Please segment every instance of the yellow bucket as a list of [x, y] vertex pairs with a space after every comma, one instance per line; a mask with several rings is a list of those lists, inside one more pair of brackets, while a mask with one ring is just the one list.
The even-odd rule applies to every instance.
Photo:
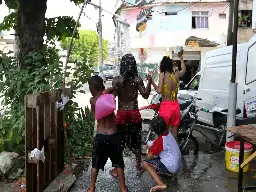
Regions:
[[[230, 141], [232, 142], [227, 142], [225, 145], [226, 152], [225, 155], [226, 165], [226, 169], [227, 169], [234, 172], [239, 172], [239, 161], [240, 145], [240, 141]], [[252, 153], [252, 149], [253, 151], [252, 145], [246, 142], [244, 144], [244, 160], [246, 160]], [[249, 164], [248, 164], [243, 168], [243, 172], [248, 172], [249, 170]]]

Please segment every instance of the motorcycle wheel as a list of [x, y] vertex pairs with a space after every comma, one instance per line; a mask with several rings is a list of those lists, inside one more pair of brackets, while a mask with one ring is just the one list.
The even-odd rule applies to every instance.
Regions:
[[198, 155], [199, 149], [199, 145], [197, 140], [194, 136], [190, 135], [189, 135], [186, 133], [182, 133], [178, 134], [178, 141], [179, 145], [182, 155], [188, 155], [192, 154], [194, 155]]

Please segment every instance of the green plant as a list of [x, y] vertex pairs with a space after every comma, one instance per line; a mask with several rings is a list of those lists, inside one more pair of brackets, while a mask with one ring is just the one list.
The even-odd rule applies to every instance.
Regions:
[[[43, 0], [31, 1], [28, 7], [26, 1], [4, 0], [3, 3], [5, 3], [9, 9], [9, 15], [6, 16], [0, 26], [0, 31], [5, 30], [15, 29], [17, 35], [19, 40], [18, 47], [19, 52], [17, 60], [9, 54], [0, 53], [0, 95], [3, 99], [1, 104], [5, 109], [3, 116], [0, 116], [0, 151], [4, 150], [13, 151], [25, 141], [21, 139], [24, 134], [24, 95], [62, 88], [63, 72], [63, 66], [54, 42], [57, 41], [65, 41], [66, 38], [71, 37], [73, 32], [76, 21], [71, 17], [65, 17], [45, 18], [46, 6], [47, 0]], [[91, 74], [90, 67], [85, 62], [81, 61], [67, 66], [67, 77], [73, 76], [67, 84], [75, 93], [87, 81]], [[70, 0], [78, 5], [84, 2], [83, 0]], [[78, 109], [73, 107], [70, 113], [76, 114]], [[77, 115], [75, 121], [80, 121]], [[44, 35], [48, 38], [44, 42]], [[75, 38], [78, 38], [77, 33]]]
[[137, 65], [139, 75], [144, 81], [146, 80], [146, 76], [149, 71], [151, 72], [154, 71], [155, 73], [154, 72], [153, 77], [154, 81], [157, 81], [158, 77], [158, 64], [156, 63], [142, 63]]
[[247, 23], [249, 19], [249, 16], [244, 15], [240, 15], [238, 19], [238, 25], [241, 27], [247, 27]]
[[[62, 88], [63, 73], [62, 64], [59, 60], [58, 49], [51, 45], [45, 45], [42, 51], [28, 54], [25, 61], [27, 67], [18, 67], [15, 59], [0, 52], [0, 94], [4, 97], [1, 106], [5, 106], [5, 113], [0, 119], [0, 151], [3, 150], [14, 151], [16, 147], [20, 144], [24, 135], [24, 96], [28, 94], [53, 90]], [[91, 73], [88, 66], [86, 64], [79, 63], [67, 67], [74, 73], [68, 72], [66, 76], [72, 75], [73, 79], [67, 83], [72, 90], [78, 90], [85, 83], [86, 83]], [[76, 114], [76, 111], [72, 112]]]
[[92, 112], [88, 107], [82, 108], [77, 109], [77, 104], [72, 102], [68, 104], [67, 109], [66, 119], [67, 121], [67, 129], [68, 129], [70, 133], [69, 142], [71, 150], [72, 156], [74, 158], [82, 158], [87, 155], [90, 155], [91, 149], [92, 149], [93, 137], [95, 123], [94, 116]]

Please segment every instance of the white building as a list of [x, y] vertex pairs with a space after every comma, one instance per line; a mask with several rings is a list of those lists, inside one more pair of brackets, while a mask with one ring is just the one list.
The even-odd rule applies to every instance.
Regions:
[[1, 32], [0, 30], [0, 51], [5, 52], [3, 53], [7, 53], [11, 51], [12, 53], [14, 50], [14, 35], [10, 35], [12, 34], [9, 32]]
[[254, 0], [253, 3], [253, 7], [252, 20], [252, 28], [254, 31], [255, 33], [256, 31], [256, 0]]
[[[183, 0], [144, 0], [140, 1], [130, 0], [126, 0], [127, 3], [120, 8], [117, 12], [120, 16], [130, 24], [130, 41], [131, 51], [139, 63], [158, 63], [164, 55], [168, 55], [175, 60], [178, 60], [177, 56], [173, 53], [176, 46], [184, 46], [184, 58], [189, 65], [189, 72], [187, 79], [191, 78], [199, 68], [203, 65], [205, 53], [218, 47], [226, 46], [227, 33], [229, 13], [229, 1], [225, 0], [189, 0], [191, 1]], [[238, 31], [238, 42], [247, 40], [253, 35], [251, 27], [247, 31], [247, 26], [251, 26], [251, 23], [247, 23]], [[248, 15], [252, 14], [252, 0], [247, 0], [246, 2], [240, 1], [239, 10], [239, 15]], [[138, 7], [135, 2], [140, 2]]]

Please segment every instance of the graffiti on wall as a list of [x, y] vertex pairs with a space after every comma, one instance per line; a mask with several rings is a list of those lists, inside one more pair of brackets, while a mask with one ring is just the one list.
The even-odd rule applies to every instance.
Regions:
[[137, 21], [136, 25], [136, 29], [138, 32], [142, 32], [145, 31], [145, 30], [147, 26], [147, 21], [152, 19], [152, 12], [153, 12], [152, 8], [147, 8], [149, 9], [142, 9], [138, 15], [136, 21]]
[[122, 0], [122, 2], [128, 6], [142, 6], [150, 4], [154, 2], [156, 0]]
[[135, 6], [142, 6], [153, 3], [155, 0], [135, 0]]

